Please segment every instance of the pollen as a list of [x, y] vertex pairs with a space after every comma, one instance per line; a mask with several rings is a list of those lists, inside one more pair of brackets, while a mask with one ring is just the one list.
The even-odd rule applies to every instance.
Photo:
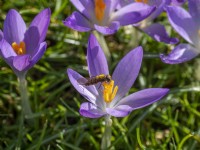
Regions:
[[115, 86], [114, 88], [114, 81], [112, 80], [109, 82], [103, 82], [102, 85], [104, 87], [103, 92], [103, 97], [105, 102], [108, 103], [112, 102], [112, 101], [115, 97], [118, 90], [118, 86]]
[[24, 42], [23, 41], [18, 44], [15, 42], [12, 43], [12, 47], [17, 55], [22, 55], [26, 53], [26, 47]]
[[106, 9], [106, 3], [105, 5], [104, 0], [95, 0], [95, 8], [94, 12], [95, 10], [95, 15], [98, 21], [102, 21], [104, 17], [105, 7]]
[[148, 2], [148, 0], [135, 0], [135, 2], [139, 2], [147, 4]]

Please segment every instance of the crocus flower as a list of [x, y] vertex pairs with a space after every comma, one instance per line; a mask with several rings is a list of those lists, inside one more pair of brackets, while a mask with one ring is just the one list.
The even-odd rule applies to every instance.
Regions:
[[[80, 74], [75, 71], [71, 69], [67, 69], [68, 76], [72, 84], [75, 88], [82, 96], [89, 101], [81, 104], [80, 109], [80, 115], [91, 118], [97, 118], [101, 117], [105, 115], [109, 115], [117, 117], [123, 117], [128, 115], [132, 111], [149, 105], [159, 100], [168, 93], [169, 90], [165, 88], [153, 88], [145, 89], [135, 93], [128, 95], [130, 96], [125, 96], [138, 76], [142, 61], [143, 53], [142, 47], [137, 47], [137, 48], [129, 52], [118, 64], [112, 76], [112, 80], [110, 82], [106, 82], [100, 83], [96, 85], [86, 86], [80, 84], [79, 80], [83, 78]], [[89, 72], [90, 78], [101, 74], [109, 75], [108, 65], [104, 54], [99, 44], [92, 34], [89, 39], [88, 47], [87, 52], [87, 61]]]
[[132, 3], [138, 2], [139, 3], [144, 3], [150, 6], [156, 6], [156, 8], [154, 12], [141, 22], [135, 25], [137, 27], [153, 38], [155, 40], [159, 42], [164, 42], [170, 44], [175, 44], [179, 41], [178, 40], [177, 38], [170, 38], [164, 26], [158, 23], [151, 23], [154, 19], [158, 17], [164, 10], [165, 7], [170, 4], [171, 0], [134, 0], [136, 1], [130, 0], [120, 0], [119, 3], [120, 4], [119, 7], [123, 7]]
[[120, 26], [124, 26], [137, 23], [142, 20], [149, 16], [155, 9], [155, 7], [153, 6], [149, 6], [145, 4], [141, 3], [133, 3], [117, 10], [116, 12], [116, 9], [119, 2], [119, 0], [70, 0], [75, 7], [76, 7], [78, 11], [72, 12], [74, 13], [63, 21], [63, 22], [66, 26], [78, 31], [83, 32], [94, 30], [96, 30], [101, 33], [105, 35], [112, 34], [116, 32], [119, 28]]
[[5, 60], [7, 64], [11, 67], [18, 77], [25, 76], [26, 72], [31, 68], [32, 68], [37, 61], [42, 57], [46, 49], [46, 45], [48, 45], [44, 41], [50, 20], [50, 16], [51, 14], [50, 9], [45, 9], [38, 14], [33, 20], [30, 25], [28, 29], [25, 23], [21, 16], [16, 10], [12, 9], [8, 12], [8, 13], [4, 22], [3, 31], [3, 33], [0, 29], [0, 40], [1, 38], [0, 47], [1, 51], [0, 52], [1, 57]]
[[184, 62], [190, 60], [200, 54], [200, 17], [199, 19], [200, 14], [199, 3], [200, 5], [200, 0], [190, 0], [188, 1], [189, 7], [189, 12], [184, 9], [184, 8], [176, 6], [170, 6], [166, 8], [168, 16], [170, 23], [175, 30], [190, 44], [184, 43], [182, 43], [178, 45], [167, 55], [161, 54], [161, 58], [164, 63], [172, 64], [176, 64]]

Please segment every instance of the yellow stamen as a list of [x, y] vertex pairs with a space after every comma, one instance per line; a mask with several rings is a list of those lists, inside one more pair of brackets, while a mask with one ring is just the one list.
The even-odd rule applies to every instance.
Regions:
[[106, 9], [106, 3], [105, 5], [104, 0], [95, 0], [95, 15], [97, 19], [97, 20], [102, 21], [104, 17], [105, 7]]
[[15, 42], [12, 43], [12, 47], [17, 55], [22, 55], [26, 53], [26, 49], [25, 44], [22, 40], [22, 42], [19, 43], [21, 44], [18, 44]]
[[135, 2], [141, 2], [147, 4], [148, 2], [148, 0], [135, 0]]
[[118, 86], [115, 86], [114, 88], [114, 81], [112, 80], [109, 82], [103, 82], [102, 85], [104, 87], [103, 92], [103, 97], [105, 102], [108, 103], [112, 102], [112, 101], [115, 97], [118, 90]]

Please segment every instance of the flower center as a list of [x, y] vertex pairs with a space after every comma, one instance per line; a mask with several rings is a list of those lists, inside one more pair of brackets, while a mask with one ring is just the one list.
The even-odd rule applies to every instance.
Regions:
[[106, 3], [105, 5], [104, 0], [95, 0], [95, 15], [98, 21], [102, 21], [103, 19], [106, 6]]
[[15, 42], [12, 43], [12, 47], [17, 55], [22, 55], [26, 53], [26, 47], [24, 42], [23, 41], [18, 44]]
[[115, 86], [114, 88], [114, 80], [109, 81], [111, 82], [103, 82], [102, 85], [104, 87], [103, 92], [103, 97], [105, 102], [108, 103], [112, 102], [112, 101], [115, 97], [118, 90], [118, 86]]
[[141, 2], [147, 4], [148, 2], [148, 0], [135, 0], [135, 2]]

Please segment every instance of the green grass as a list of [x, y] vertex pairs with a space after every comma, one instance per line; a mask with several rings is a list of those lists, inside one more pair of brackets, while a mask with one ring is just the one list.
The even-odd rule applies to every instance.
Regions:
[[[28, 1], [2, 0], [0, 3], [0, 24], [1, 30], [7, 11], [12, 8], [17, 9], [21, 14], [26, 22], [30, 23], [33, 18], [38, 12], [47, 7], [50, 7], [52, 12], [51, 22], [46, 39], [48, 46], [46, 53], [42, 58], [27, 74], [28, 88], [31, 107], [34, 113], [33, 122], [31, 124], [25, 121], [24, 126], [21, 122], [21, 109], [19, 89], [18, 85], [17, 78], [8, 65], [1, 59], [0, 66], [0, 149], [20, 149], [33, 150], [37, 149], [46, 150], [51, 150], [55, 149], [62, 150], [70, 149], [74, 150], [95, 149], [99, 149], [104, 128], [103, 123], [103, 118], [99, 119], [91, 119], [80, 116], [78, 112], [80, 104], [86, 100], [74, 89], [70, 83], [66, 74], [66, 69], [71, 68], [77, 71], [84, 76], [88, 76], [87, 70], [83, 69], [86, 67], [86, 46], [89, 33], [80, 33], [72, 30], [64, 26], [62, 22], [65, 18], [71, 14], [75, 9], [68, 0], [42, 0]], [[145, 54], [139, 76], [129, 92], [130, 93], [146, 88], [155, 87], [162, 87], [171, 88], [170, 93], [165, 98], [158, 102], [145, 108], [133, 111], [130, 115], [124, 118], [113, 118], [112, 137], [112, 145], [116, 150], [125, 149], [168, 149], [173, 150], [188, 149], [193, 150], [200, 149], [200, 93], [200, 82], [199, 57], [193, 60], [179, 65], [171, 65], [163, 64], [159, 58], [155, 58], [150, 56], [156, 56], [160, 53], [170, 51], [172, 45], [168, 45], [154, 41], [150, 37], [131, 27], [121, 28], [116, 34], [105, 37], [112, 55], [110, 66], [110, 71], [112, 72], [119, 60], [129, 51], [139, 45], [143, 47]], [[185, 42], [170, 27], [165, 14], [156, 20], [165, 24], [173, 36], [180, 38], [181, 42]]]

